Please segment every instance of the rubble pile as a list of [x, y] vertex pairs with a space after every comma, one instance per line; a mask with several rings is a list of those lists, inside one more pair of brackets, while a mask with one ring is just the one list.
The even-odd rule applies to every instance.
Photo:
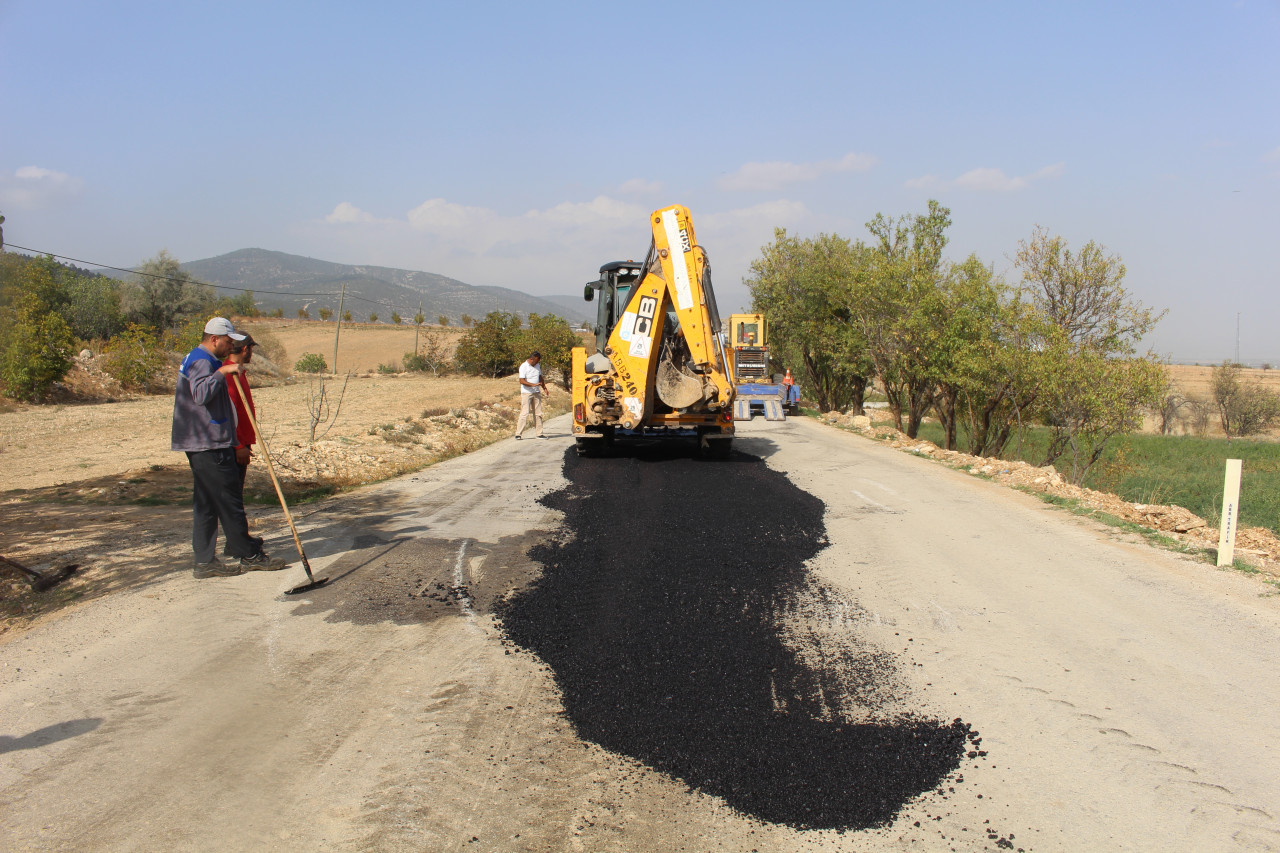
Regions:
[[[1190, 511], [1179, 506], [1130, 503], [1115, 495], [1075, 485], [1065, 480], [1052, 465], [1039, 468], [1024, 462], [986, 458], [955, 451], [947, 451], [928, 441], [910, 438], [893, 426], [887, 412], [873, 412], [872, 416], [860, 416], [834, 411], [821, 416], [825, 422], [860, 433], [899, 449], [936, 460], [944, 464], [1005, 485], [1079, 502], [1091, 508], [1165, 534], [1189, 547], [1216, 550], [1218, 542], [1218, 529]], [[1237, 531], [1235, 553], [1270, 572], [1280, 560], [1280, 538], [1265, 527], [1241, 527]]]

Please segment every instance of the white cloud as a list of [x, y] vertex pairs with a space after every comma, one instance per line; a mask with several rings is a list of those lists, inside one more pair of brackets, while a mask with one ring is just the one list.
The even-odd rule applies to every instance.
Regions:
[[656, 181], [647, 181], [639, 178], [635, 178], [625, 182], [619, 186], [618, 191], [623, 194], [634, 195], [653, 195], [661, 191], [663, 187], [663, 183]]
[[[536, 294], [573, 293], [607, 261], [643, 257], [652, 236], [647, 220], [653, 208], [602, 195], [588, 201], [570, 201], [513, 214], [433, 197], [398, 217], [383, 218], [343, 201], [328, 215], [298, 228], [298, 235], [307, 246], [298, 250], [321, 258], [435, 272], [475, 285], [498, 285]], [[811, 214], [803, 203], [780, 199], [737, 209], [693, 211], [698, 237], [713, 258], [722, 309], [739, 303], [737, 282], [761, 247], [772, 240], [774, 226], [801, 229], [809, 223]]]
[[1028, 184], [1027, 178], [1012, 178], [1006, 175], [1002, 170], [995, 168], [976, 168], [961, 175], [954, 180], [954, 185], [960, 188], [983, 191], [1005, 192], [1025, 189]]
[[931, 175], [926, 175], [918, 178], [910, 179], [905, 182], [906, 188], [931, 190], [932, 189], [941, 188], [943, 183], [937, 176]]
[[1009, 176], [1002, 169], [990, 167], [981, 167], [972, 169], [949, 181], [931, 175], [927, 175], [907, 180], [905, 186], [912, 189], [935, 190], [940, 189], [959, 189], [983, 192], [1016, 192], [1026, 189], [1035, 182], [1059, 177], [1065, 173], [1065, 163], [1059, 162], [1044, 167], [1027, 176]]
[[375, 219], [371, 214], [356, 207], [350, 203], [344, 201], [335, 206], [334, 210], [324, 218], [326, 222], [333, 224], [374, 223]]
[[25, 166], [17, 169], [11, 174], [0, 173], [0, 202], [9, 208], [30, 209], [46, 207], [79, 194], [83, 187], [83, 181], [79, 178], [57, 171], [37, 166]]
[[792, 184], [813, 181], [825, 174], [868, 170], [880, 161], [872, 155], [852, 152], [839, 159], [796, 164], [782, 161], [746, 163], [735, 172], [721, 178], [717, 183], [720, 188], [726, 190], [777, 190]]

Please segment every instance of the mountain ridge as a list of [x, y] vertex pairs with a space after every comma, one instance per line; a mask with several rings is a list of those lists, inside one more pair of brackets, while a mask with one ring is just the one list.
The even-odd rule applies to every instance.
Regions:
[[521, 314], [557, 314], [575, 325], [595, 318], [585, 302], [574, 314], [572, 302], [565, 297], [538, 297], [509, 288], [493, 286], [474, 286], [439, 274], [365, 264], [349, 265], [259, 248], [248, 248], [182, 264], [182, 268], [202, 282], [225, 287], [252, 290], [260, 309], [269, 312], [280, 307], [289, 316], [304, 308], [314, 315], [322, 306], [337, 311], [342, 287], [346, 287], [343, 311], [350, 310], [357, 320], [376, 312], [380, 319], [389, 319], [393, 310], [408, 319], [420, 310], [430, 322], [443, 315], [458, 323], [463, 315], [478, 319], [495, 310]]

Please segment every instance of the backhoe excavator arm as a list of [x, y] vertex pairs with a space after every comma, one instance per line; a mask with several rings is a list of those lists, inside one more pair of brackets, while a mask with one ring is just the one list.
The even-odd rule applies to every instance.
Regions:
[[727, 371], [725, 354], [719, 333], [720, 322], [711, 284], [707, 254], [697, 242], [688, 208], [675, 206], [655, 211], [651, 217], [653, 240], [640, 283], [632, 289], [625, 309], [611, 333], [605, 352], [619, 381], [621, 398], [620, 426], [630, 430], [645, 422], [661, 405], [673, 411], [720, 411], [732, 405], [733, 386]]

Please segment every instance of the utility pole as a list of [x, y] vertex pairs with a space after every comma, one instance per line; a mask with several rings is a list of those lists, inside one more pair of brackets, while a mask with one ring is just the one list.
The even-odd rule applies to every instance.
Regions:
[[1238, 366], [1240, 363], [1240, 319], [1241, 315], [1239, 311], [1237, 314], [1237, 326], [1236, 343], [1235, 362]]
[[340, 293], [340, 299], [335, 332], [335, 338], [332, 370], [336, 376], [337, 370], [338, 343], [343, 314], [343, 307], [345, 295], [345, 282]]

